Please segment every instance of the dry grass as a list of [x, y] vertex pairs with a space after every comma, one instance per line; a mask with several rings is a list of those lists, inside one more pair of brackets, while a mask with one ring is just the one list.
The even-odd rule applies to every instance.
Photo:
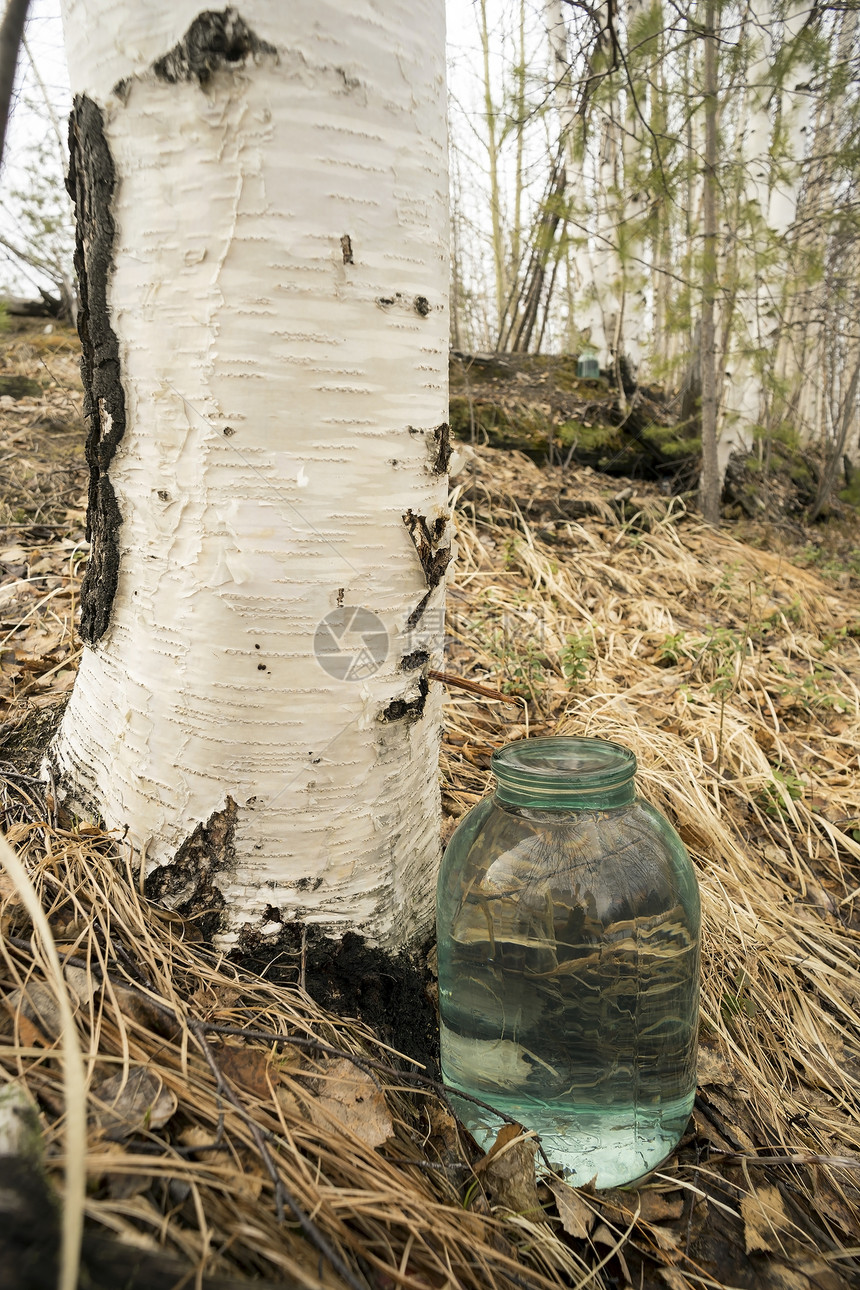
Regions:
[[[49, 920], [85, 1065], [88, 1117], [86, 1218], [89, 1226], [176, 1256], [199, 1284], [218, 1276], [311, 1287], [449, 1287], [453, 1290], [596, 1286], [833, 1287], [855, 1284], [860, 1266], [860, 971], [860, 785], [856, 764], [860, 723], [860, 601], [849, 585], [839, 591], [784, 558], [708, 530], [651, 490], [613, 504], [613, 484], [588, 472], [542, 473], [527, 461], [482, 451], [459, 481], [459, 561], [453, 582], [447, 670], [518, 698], [518, 707], [451, 691], [443, 769], [449, 824], [486, 792], [491, 749], [524, 733], [575, 732], [615, 738], [636, 750], [642, 792], [674, 820], [698, 864], [705, 918], [700, 1092], [691, 1131], [672, 1160], [638, 1190], [568, 1197], [538, 1186], [539, 1210], [518, 1213], [490, 1167], [473, 1173], [477, 1157], [433, 1085], [358, 1024], [326, 1014], [300, 988], [271, 985], [190, 943], [184, 923], [144, 901], [119, 841], [55, 816], [36, 782], [9, 769], [3, 781], [2, 818]], [[67, 1138], [67, 1086], [48, 937], [35, 932], [20, 889], [0, 868], [0, 1079], [24, 1083], [39, 1103], [49, 1175], [62, 1188]], [[35, 596], [9, 638], [33, 654], [49, 607]], [[57, 529], [55, 575], [73, 596], [77, 574]], [[48, 681], [42, 694], [23, 691], [7, 716], [50, 698]], [[19, 449], [8, 417], [0, 426], [8, 455]], [[39, 455], [36, 425], [25, 451]], [[16, 502], [31, 517], [27, 490]]]

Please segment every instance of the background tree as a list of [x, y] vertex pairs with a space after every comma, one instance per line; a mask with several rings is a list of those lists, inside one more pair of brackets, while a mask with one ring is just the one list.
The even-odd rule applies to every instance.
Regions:
[[[771, 440], [780, 438], [828, 453], [835, 442], [827, 420], [841, 364], [826, 338], [841, 334], [854, 262], [856, 165], [858, 35], [856, 6], [818, 7], [801, 0], [717, 0], [714, 17], [719, 27], [713, 174], [717, 221], [705, 251], [706, 112], [712, 96], [703, 94], [707, 17], [706, 0], [683, 9], [663, 4], [576, 5], [547, 0], [521, 24], [531, 69], [517, 151], [494, 148], [494, 264], [505, 264], [505, 292], [483, 291], [492, 315], [505, 295], [504, 320], [497, 333], [504, 349], [595, 347], [602, 369], [612, 377], [623, 413], [631, 376], [677, 388], [688, 418], [701, 421], [702, 299], [708, 273], [714, 302], [714, 415], [718, 445], [717, 492], [731, 452], [757, 449], [766, 465]], [[466, 119], [476, 143], [469, 154], [467, 191], [455, 190], [456, 203], [474, 214], [459, 226], [458, 257], [469, 268], [456, 285], [476, 299], [491, 276], [481, 208], [480, 115], [456, 94], [452, 102], [452, 134], [458, 151]], [[482, 21], [490, 37], [481, 92], [494, 106], [494, 139], [502, 139], [514, 82], [502, 51], [519, 40], [521, 12], [504, 0], [483, 0]], [[484, 305], [481, 339], [466, 325], [459, 332], [461, 347], [485, 347], [493, 324]], [[849, 455], [858, 450], [858, 408], [850, 407], [846, 435]], [[842, 270], [839, 291], [831, 290], [837, 240]], [[532, 232], [515, 235], [508, 219], [517, 192], [518, 227]], [[516, 265], [504, 247], [522, 246]], [[541, 320], [527, 327], [530, 309]]]
[[0, 28], [0, 165], [3, 160], [6, 132], [20, 48], [30, 0], [7, 0]]

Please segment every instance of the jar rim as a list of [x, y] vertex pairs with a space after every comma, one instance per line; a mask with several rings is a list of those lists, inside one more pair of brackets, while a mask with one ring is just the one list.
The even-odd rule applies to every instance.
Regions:
[[493, 753], [490, 766], [495, 775], [503, 798], [527, 792], [548, 801], [564, 799], [565, 804], [573, 804], [575, 800], [631, 786], [636, 769], [636, 757], [631, 750], [613, 741], [592, 737], [547, 736], [514, 741]]

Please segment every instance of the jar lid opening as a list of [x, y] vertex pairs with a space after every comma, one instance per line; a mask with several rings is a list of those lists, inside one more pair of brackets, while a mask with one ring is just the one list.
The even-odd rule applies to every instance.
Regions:
[[574, 806], [607, 793], [620, 804], [621, 800], [632, 800], [636, 758], [630, 750], [612, 741], [594, 738], [556, 736], [514, 741], [492, 754], [491, 766], [499, 784], [498, 795], [505, 801], [523, 805]]

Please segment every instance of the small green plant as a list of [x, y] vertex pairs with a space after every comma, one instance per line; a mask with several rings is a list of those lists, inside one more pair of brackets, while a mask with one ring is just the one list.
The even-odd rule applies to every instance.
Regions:
[[538, 703], [538, 688], [542, 685], [548, 662], [546, 655], [537, 643], [529, 640], [518, 642], [515, 649], [510, 648], [511, 642], [507, 641], [508, 648], [502, 653], [504, 673], [504, 678], [501, 687], [503, 693], [533, 699]]
[[792, 801], [802, 801], [806, 784], [790, 770], [785, 770], [780, 767], [774, 767], [772, 771], [772, 781], [764, 786], [755, 796], [755, 800], [767, 815], [777, 819], [783, 819], [786, 812], [786, 796]]
[[682, 658], [690, 658], [689, 646], [685, 645], [686, 634], [682, 631], [666, 636], [663, 642], [658, 646], [656, 662], [661, 666], [673, 666], [678, 664]]
[[565, 645], [561, 652], [561, 665], [563, 674], [568, 681], [574, 684], [584, 680], [588, 674], [593, 656], [592, 642], [589, 636], [572, 634], [567, 636]]
[[745, 969], [740, 968], [734, 979], [734, 991], [728, 989], [723, 991], [720, 1003], [720, 1009], [723, 1020], [729, 1028], [733, 1028], [738, 1018], [743, 1017], [751, 1019], [755, 1017], [758, 1011], [758, 1007], [755, 1001], [747, 992], [748, 977]]
[[819, 641], [819, 648], [821, 653], [827, 653], [833, 649], [837, 644], [841, 644], [849, 634], [849, 630], [847, 626], [843, 626], [836, 631], [823, 633]]
[[824, 665], [815, 664], [811, 673], [800, 682], [791, 683], [780, 687], [779, 693], [781, 697], [789, 698], [810, 714], [820, 711], [831, 710], [840, 713], [847, 711], [850, 705], [848, 700], [837, 690], [831, 688], [833, 677], [831, 670]]

